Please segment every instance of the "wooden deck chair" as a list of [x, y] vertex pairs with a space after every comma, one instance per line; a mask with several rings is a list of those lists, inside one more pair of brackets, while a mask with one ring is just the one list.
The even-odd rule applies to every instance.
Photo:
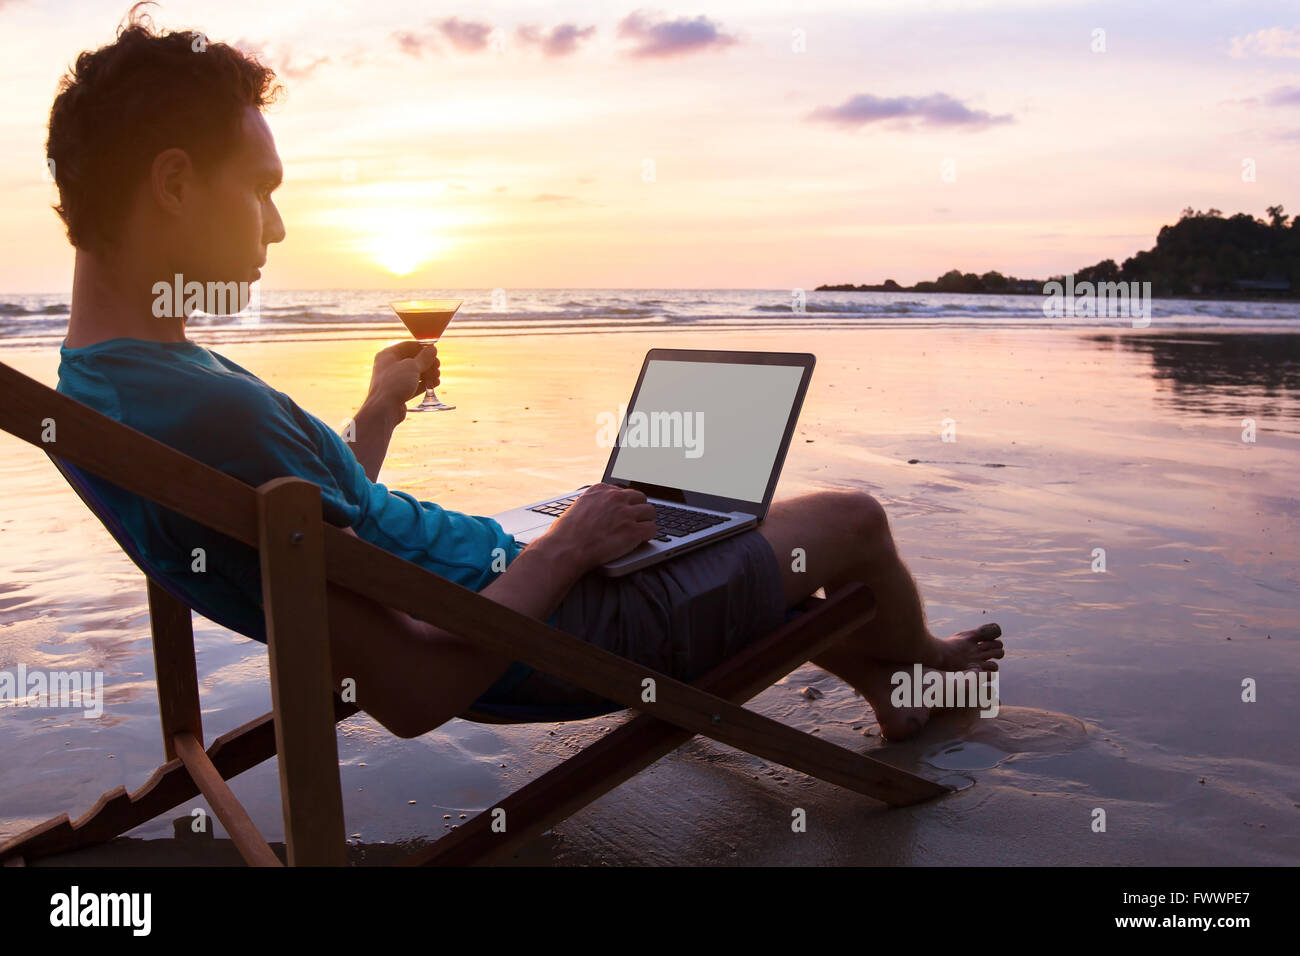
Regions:
[[[467, 864], [500, 860], [698, 734], [891, 805], [908, 805], [948, 793], [950, 788], [807, 734], [739, 706], [872, 618], [876, 610], [870, 591], [858, 584], [803, 604], [801, 613], [691, 685], [656, 672], [496, 603], [323, 521], [319, 486], [295, 477], [276, 478], [255, 489], [0, 363], [0, 428], [44, 450], [145, 574], [166, 762], [135, 792], [117, 786], [74, 822], [64, 813], [0, 844], [0, 862], [11, 865], [108, 841], [202, 794], [249, 865], [282, 865], [225, 781], [276, 755], [289, 865], [342, 865], [348, 862], [335, 725], [358, 711], [333, 688], [326, 614], [327, 581], [578, 685], [639, 714], [578, 753], [405, 860], [409, 864]], [[273, 710], [204, 745], [191, 615], [193, 610], [222, 625], [221, 616], [179, 582], [147, 567], [126, 533], [84, 479], [85, 472], [99, 477], [259, 550]], [[562, 720], [553, 709], [539, 715], [505, 711], [465, 714], [493, 721]], [[655, 702], [642, 701], [644, 679], [656, 681]]]

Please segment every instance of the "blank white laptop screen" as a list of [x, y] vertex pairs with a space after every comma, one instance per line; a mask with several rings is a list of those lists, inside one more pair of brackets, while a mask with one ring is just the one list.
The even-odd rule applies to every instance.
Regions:
[[611, 477], [758, 503], [762, 502], [803, 373], [801, 366], [650, 360], [633, 408], [626, 413]]

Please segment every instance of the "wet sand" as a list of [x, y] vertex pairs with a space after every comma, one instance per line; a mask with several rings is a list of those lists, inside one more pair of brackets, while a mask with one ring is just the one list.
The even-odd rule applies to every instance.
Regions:
[[[808, 664], [752, 702], [760, 712], [934, 777], [964, 774], [974, 785], [939, 801], [899, 811], [699, 738], [557, 827], [519, 854], [529, 864], [1295, 864], [1300, 862], [1300, 656], [1296, 475], [1300, 466], [1300, 336], [1205, 333], [889, 329], [876, 331], [720, 332], [448, 338], [440, 347], [447, 414], [411, 417], [397, 430], [380, 482], [458, 510], [482, 515], [598, 479], [608, 452], [596, 443], [596, 416], [625, 402], [647, 347], [813, 350], [819, 362], [777, 495], [831, 488], [868, 490], [886, 505], [901, 551], [921, 585], [932, 627], [943, 634], [996, 619], [1007, 642], [998, 717], [946, 713], [913, 742], [884, 745], [866, 704], [838, 680]], [[108, 700], [99, 720], [66, 710], [0, 708], [0, 839], [66, 810], [76, 817], [112, 786], [139, 787], [162, 758], [142, 577], [37, 449], [0, 434], [0, 669], [103, 670]], [[399, 740], [362, 714], [339, 726], [343, 792], [354, 859], [377, 863], [446, 831], [624, 719], [501, 728], [458, 721], [415, 740]], [[378, 340], [237, 343], [217, 348], [338, 428], [362, 401]], [[270, 709], [264, 647], [195, 618], [207, 740]], [[174, 831], [199, 799], [103, 848], [46, 863], [230, 861], [224, 831], [203, 839]], [[231, 784], [269, 840], [284, 838], [274, 761], [238, 776]], [[53, 386], [57, 350], [5, 350], [1, 360]], [[792, 809], [807, 810], [807, 833], [791, 832]], [[1242, 702], [1243, 679], [1257, 681], [1258, 702]], [[1242, 418], [1254, 419], [1257, 441], [1242, 442]], [[956, 421], [956, 442], [941, 441], [944, 418]], [[1105, 548], [1106, 572], [1093, 571], [1095, 548]], [[1095, 810], [1105, 810], [1106, 832], [1094, 832]]]

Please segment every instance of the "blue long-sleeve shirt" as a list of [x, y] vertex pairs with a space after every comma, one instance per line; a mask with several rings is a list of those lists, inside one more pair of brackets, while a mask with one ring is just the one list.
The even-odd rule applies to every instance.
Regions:
[[[78, 348], [61, 347], [58, 391], [254, 487], [279, 476], [298, 476], [321, 487], [323, 518], [332, 525], [351, 527], [359, 537], [476, 592], [497, 578], [498, 558], [507, 566], [524, 549], [491, 518], [457, 513], [371, 481], [345, 441], [326, 424], [299, 407], [291, 398], [224, 356], [194, 343], [115, 338]], [[255, 549], [89, 474], [96, 490], [130, 534], [138, 551], [162, 572], [215, 608], [241, 633], [264, 641], [260, 567]], [[195, 570], [194, 548], [203, 548], [203, 570]]]

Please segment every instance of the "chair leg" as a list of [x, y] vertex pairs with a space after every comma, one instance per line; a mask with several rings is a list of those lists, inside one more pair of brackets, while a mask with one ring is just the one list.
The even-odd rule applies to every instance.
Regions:
[[281, 866], [282, 864], [202, 748], [201, 744], [192, 735], [182, 732], [176, 736], [175, 746], [190, 775], [229, 834], [236, 848], [247, 863], [254, 866]]
[[259, 544], [276, 743], [289, 865], [346, 865], [347, 852], [335, 723], [333, 719], [333, 679], [328, 636], [326, 580], [319, 487], [302, 479], [281, 477], [258, 487]]
[[174, 742], [176, 733], [190, 733], [201, 745], [203, 738], [191, 609], [150, 578], [146, 577], [160, 715], [166, 761], [177, 758]]

